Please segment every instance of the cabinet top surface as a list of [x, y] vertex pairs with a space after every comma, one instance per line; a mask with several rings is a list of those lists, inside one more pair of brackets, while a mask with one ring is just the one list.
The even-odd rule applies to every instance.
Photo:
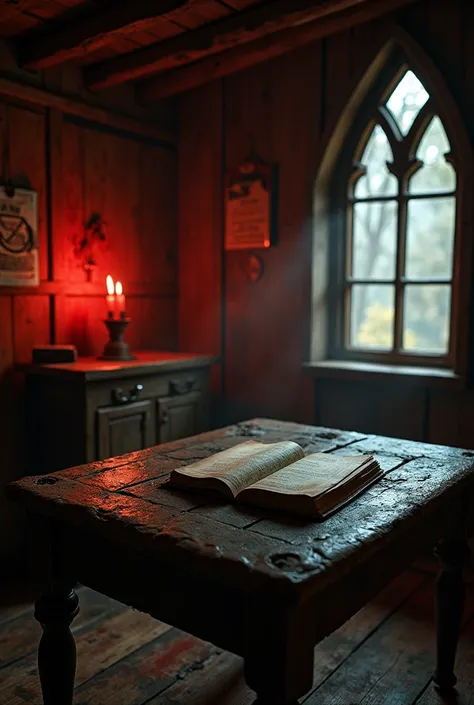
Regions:
[[72, 379], [78, 379], [93, 380], [133, 376], [137, 374], [151, 374], [182, 369], [211, 366], [217, 359], [211, 356], [181, 352], [153, 351], [139, 351], [133, 353], [137, 359], [130, 361], [112, 361], [100, 360], [94, 357], [79, 357], [75, 363], [38, 364], [22, 365], [21, 369], [29, 374], [38, 375], [68, 377]]
[[[355, 569], [376, 570], [393, 555], [407, 554], [409, 562], [412, 550], [425, 549], [422, 541], [444, 528], [443, 523], [458, 515], [461, 501], [474, 484], [474, 452], [461, 449], [264, 419], [249, 421], [122, 456], [69, 469], [47, 476], [26, 477], [8, 487], [8, 494], [35, 512], [45, 515], [64, 525], [86, 530], [93, 536], [131, 547], [152, 560], [164, 560], [215, 579], [261, 588], [269, 585], [292, 595], [308, 589], [313, 594], [326, 589]], [[322, 522], [307, 521], [287, 514], [273, 513], [243, 505], [224, 503], [204, 495], [167, 490], [164, 485], [172, 468], [185, 465], [251, 438], [267, 442], [289, 439], [298, 442], [306, 452], [326, 452], [339, 455], [374, 454], [386, 475], [351, 503]]]

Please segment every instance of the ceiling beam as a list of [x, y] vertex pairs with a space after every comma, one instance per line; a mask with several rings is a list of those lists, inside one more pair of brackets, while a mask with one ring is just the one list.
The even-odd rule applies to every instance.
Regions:
[[265, 0], [267, 1], [252, 7], [173, 38], [86, 68], [84, 72], [85, 85], [92, 90], [108, 87], [128, 81], [141, 79], [156, 73], [175, 69], [228, 49], [268, 36], [289, 27], [297, 26], [349, 8], [364, 5], [367, 0]]
[[415, 0], [365, 0], [345, 9], [322, 16], [317, 20], [277, 32], [253, 42], [232, 48], [178, 69], [148, 79], [136, 85], [136, 98], [141, 105], [149, 105], [163, 98], [180, 93], [214, 80], [274, 58], [326, 36], [340, 32], [373, 19], [410, 3]]
[[92, 105], [85, 102], [60, 95], [26, 84], [20, 83], [0, 76], [0, 95], [8, 96], [16, 100], [23, 101], [60, 111], [65, 115], [74, 115], [88, 122], [98, 123], [131, 135], [135, 134], [140, 135], [165, 143], [172, 145], [176, 144], [177, 139], [175, 134], [161, 128], [157, 125], [156, 121], [143, 120], [115, 112], [97, 105]]
[[159, 17], [186, 5], [189, 0], [120, 0], [86, 16], [82, 16], [50, 31], [37, 36], [32, 36], [20, 43], [18, 52], [20, 66], [30, 69], [41, 69], [53, 66], [85, 55], [100, 48], [110, 42], [114, 35], [145, 28]]

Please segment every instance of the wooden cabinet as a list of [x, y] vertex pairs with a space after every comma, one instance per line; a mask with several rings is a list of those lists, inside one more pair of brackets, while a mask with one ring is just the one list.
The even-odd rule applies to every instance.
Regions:
[[112, 363], [84, 357], [73, 363], [26, 366], [28, 399], [29, 435], [28, 471], [32, 473], [50, 472], [143, 449], [161, 443], [192, 435], [209, 429], [209, 372], [214, 359], [208, 356], [199, 356], [180, 353], [143, 353], [137, 353], [137, 361]]
[[97, 409], [97, 459], [101, 460], [110, 457], [127, 453], [146, 448], [154, 444], [155, 440], [154, 423], [154, 403], [150, 400], [145, 400], [118, 407], [106, 407]]

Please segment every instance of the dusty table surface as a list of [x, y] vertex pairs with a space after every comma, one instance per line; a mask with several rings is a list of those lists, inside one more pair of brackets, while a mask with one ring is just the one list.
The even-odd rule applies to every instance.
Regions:
[[[70, 526], [89, 529], [99, 536], [125, 543], [144, 552], [151, 557], [164, 557], [202, 563], [199, 571], [233, 580], [241, 578], [258, 583], [277, 580], [281, 589], [319, 591], [351, 570], [353, 565], [367, 559], [399, 535], [409, 536], [416, 526], [426, 525], [442, 504], [467, 488], [473, 478], [474, 451], [264, 419], [254, 420], [122, 456], [61, 471], [53, 475], [25, 477], [8, 488], [9, 495], [30, 508]], [[386, 472], [383, 478], [350, 504], [323, 522], [306, 521], [287, 514], [277, 514], [241, 505], [222, 503], [194, 493], [172, 491], [163, 487], [171, 470], [250, 439], [268, 442], [290, 439], [300, 444], [305, 451], [349, 455], [364, 453], [374, 454]]]

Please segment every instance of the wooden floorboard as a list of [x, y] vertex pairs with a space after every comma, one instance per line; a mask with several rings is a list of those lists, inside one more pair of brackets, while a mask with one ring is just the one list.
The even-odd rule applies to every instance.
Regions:
[[[470, 581], [457, 669], [459, 695], [454, 699], [442, 699], [431, 683], [434, 660], [433, 590], [434, 578], [432, 573], [415, 568], [402, 574], [356, 615], [315, 648], [315, 675], [313, 691], [301, 701], [305, 705], [474, 705], [474, 584]], [[255, 696], [244, 683], [241, 659], [86, 588], [80, 588], [81, 613], [73, 624], [78, 653], [75, 705], [252, 705]], [[17, 592], [18, 599], [14, 600], [4, 591], [0, 596], [0, 705], [42, 705], [36, 668], [36, 650], [41, 630], [33, 618], [29, 595]]]

